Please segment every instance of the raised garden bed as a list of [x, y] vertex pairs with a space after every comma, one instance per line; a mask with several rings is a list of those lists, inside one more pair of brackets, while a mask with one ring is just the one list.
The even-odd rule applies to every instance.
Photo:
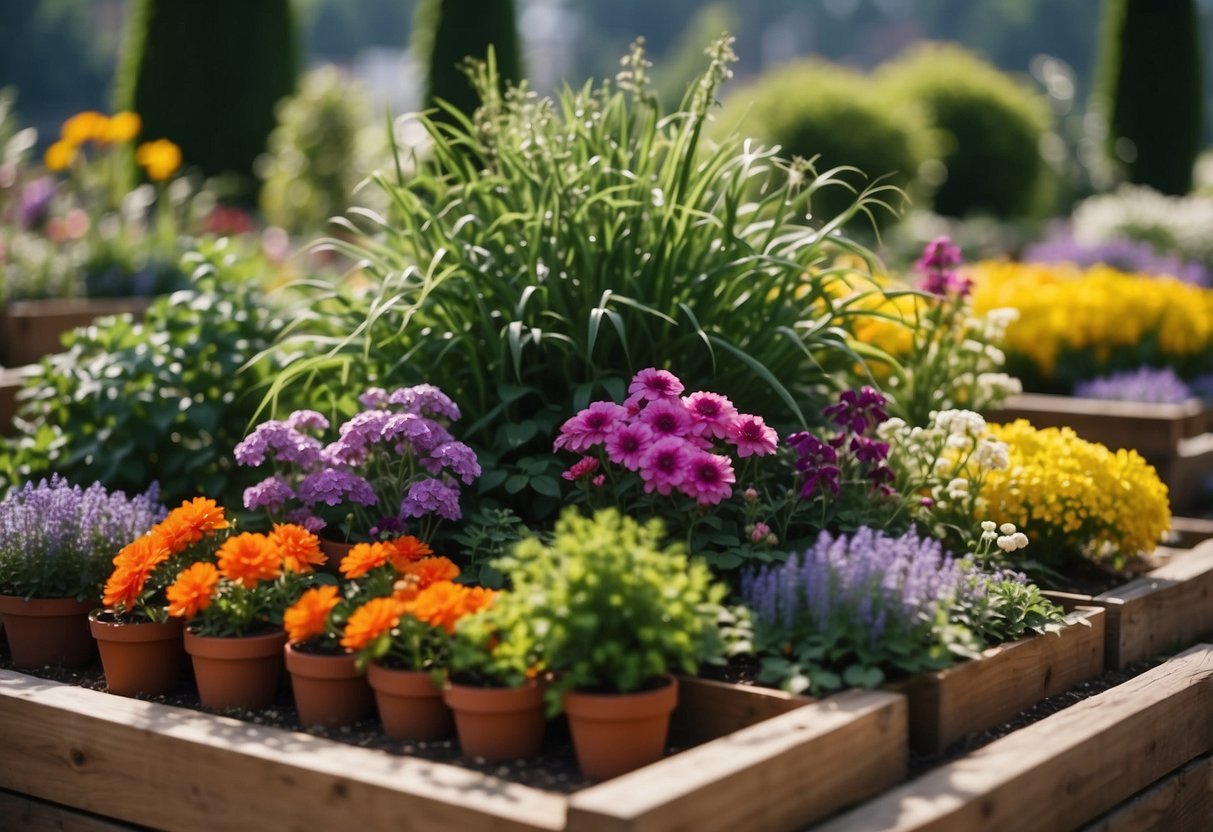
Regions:
[[1208, 716], [1213, 706], [1213, 645], [1199, 645], [1131, 680], [1011, 734], [896, 789], [821, 827], [822, 832], [923, 831], [943, 832], [997, 829], [1003, 832], [1063, 832], [1086, 824], [1213, 749], [1213, 723]]
[[1107, 613], [1106, 624], [1105, 664], [1109, 669], [1118, 669], [1151, 655], [1185, 647], [1203, 634], [1213, 629], [1213, 540], [1189, 550], [1161, 549], [1157, 552], [1168, 559], [1163, 565], [1121, 586], [1094, 596], [1076, 593], [1052, 592], [1045, 593], [1068, 607], [1085, 606], [1102, 606]]
[[1137, 832], [1179, 830], [1213, 830], [1213, 756], [1206, 754], [1127, 801], [1094, 823], [1083, 828], [1082, 832]]
[[[732, 685], [712, 685], [688, 698], [679, 719], [684, 736], [692, 724], [701, 733], [777, 713], [622, 777], [566, 795], [529, 787], [469, 768], [351, 746], [314, 736], [61, 684], [11, 671], [0, 673], [0, 786], [26, 799], [44, 800], [122, 822], [173, 830], [239, 829], [253, 817], [274, 817], [278, 828], [387, 828], [407, 821], [409, 829], [586, 830], [669, 829], [674, 820], [692, 829], [787, 829], [815, 821], [897, 784], [906, 773], [906, 708], [904, 697], [885, 692], [847, 692], [815, 703]], [[696, 711], [710, 702], [728, 702], [722, 713]]]
[[60, 339], [62, 334], [78, 327], [89, 325], [98, 317], [128, 312], [140, 316], [151, 304], [153, 299], [145, 297], [125, 298], [65, 299], [26, 301], [15, 301], [0, 308], [0, 366], [15, 367], [37, 362], [44, 356], [62, 351]]
[[14, 433], [13, 423], [18, 407], [17, 393], [22, 388], [22, 371], [18, 369], [6, 369], [0, 366], [0, 436]]

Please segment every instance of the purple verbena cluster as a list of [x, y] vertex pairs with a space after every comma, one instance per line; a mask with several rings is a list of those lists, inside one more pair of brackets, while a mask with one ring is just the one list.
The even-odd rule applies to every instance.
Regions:
[[[605, 401], [593, 403], [563, 424], [553, 447], [585, 454], [597, 448], [605, 452], [605, 460], [640, 475], [645, 493], [668, 495], [676, 491], [696, 500], [699, 505], [714, 505], [731, 496], [736, 477], [730, 452], [741, 458], [774, 454], [779, 437], [759, 416], [741, 414], [727, 397], [711, 392], [693, 392], [683, 397], [684, 384], [669, 371], [650, 368], [638, 372], [629, 385], [627, 398], [623, 405]], [[604, 475], [595, 473], [599, 460], [585, 455], [562, 475], [571, 481], [586, 478], [601, 486]]]
[[918, 287], [921, 291], [940, 296], [968, 296], [972, 287], [972, 281], [968, 278], [960, 275], [955, 269], [963, 262], [961, 250], [950, 242], [949, 237], [941, 236], [927, 243], [921, 256], [914, 264], [914, 268], [922, 275]]
[[1073, 263], [1083, 268], [1103, 264], [1127, 272], [1155, 275], [1170, 276], [1194, 285], [1207, 286], [1213, 284], [1213, 277], [1205, 266], [1198, 262], [1185, 261], [1177, 255], [1160, 253], [1146, 242], [1122, 239], [1093, 244], [1081, 243], [1068, 236], [1059, 236], [1028, 247], [1023, 254], [1024, 263]]
[[482, 472], [473, 449], [453, 438], [442, 422], [459, 420], [461, 413], [452, 400], [436, 386], [424, 384], [389, 392], [376, 387], [367, 391], [358, 399], [365, 408], [339, 426], [337, 439], [326, 445], [309, 433], [327, 431], [330, 422], [321, 414], [310, 410], [295, 411], [287, 419], [263, 422], [234, 449], [237, 464], [256, 467], [270, 462], [276, 472], [244, 492], [244, 504], [248, 510], [263, 509], [318, 532], [329, 524], [323, 515], [338, 507], [348, 507], [366, 521], [363, 531], [400, 529], [407, 518], [421, 518], [431, 513], [448, 520], [460, 519], [459, 484], [470, 485]]
[[742, 597], [754, 614], [756, 628], [782, 642], [823, 634], [834, 625], [852, 629], [858, 639], [874, 647], [888, 634], [904, 634], [935, 621], [938, 608], [966, 588], [964, 566], [945, 553], [938, 540], [921, 537], [912, 530], [896, 538], [864, 526], [850, 535], [833, 536], [824, 531], [813, 547], [779, 565], [744, 573], [741, 584]]
[[808, 432], [798, 432], [787, 437], [787, 443], [797, 455], [795, 469], [802, 478], [801, 499], [810, 499], [820, 489], [827, 489], [836, 496], [841, 493], [845, 474], [850, 473], [868, 482], [872, 491], [888, 497], [894, 493], [892, 486], [895, 476], [888, 464], [889, 445], [875, 438], [875, 428], [888, 419], [886, 398], [872, 387], [866, 386], [860, 389], [844, 391], [837, 402], [823, 409], [823, 413], [840, 430], [826, 441]]
[[1193, 397], [1193, 390], [1170, 368], [1160, 368], [1142, 367], [1136, 370], [1117, 373], [1076, 384], [1073, 392], [1076, 397], [1105, 400], [1158, 403], [1181, 403]]

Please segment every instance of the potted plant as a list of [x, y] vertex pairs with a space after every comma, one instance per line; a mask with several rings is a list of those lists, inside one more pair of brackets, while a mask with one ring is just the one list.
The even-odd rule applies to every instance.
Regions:
[[155, 485], [142, 495], [131, 498], [120, 492], [109, 493], [98, 483], [84, 490], [54, 475], [49, 481], [27, 483], [0, 502], [0, 612], [15, 667], [36, 667], [50, 664], [81, 665], [90, 658], [95, 650], [86, 615], [99, 604], [101, 589], [115, 553], [151, 527], [164, 514]]
[[181, 619], [168, 617], [166, 590], [187, 563], [213, 557], [213, 552], [227, 535], [229, 524], [222, 507], [209, 499], [199, 497], [185, 501], [152, 529], [123, 548], [113, 560], [114, 569], [105, 585], [102, 600], [105, 608], [89, 615], [90, 631], [98, 643], [108, 690], [121, 695], [156, 694], [173, 688], [184, 664]]
[[283, 665], [283, 649], [287, 637], [282, 628], [283, 611], [300, 593], [314, 567], [325, 562], [317, 537], [300, 526], [277, 524], [269, 534], [244, 533], [227, 538], [215, 551], [215, 561], [199, 559], [182, 570], [166, 592], [169, 616], [186, 620], [184, 647], [191, 656], [200, 699], [206, 707], [256, 709], [267, 707], [276, 693]]
[[448, 735], [452, 728], [452, 715], [443, 700], [441, 683], [447, 667], [452, 635], [459, 620], [490, 606], [496, 594], [490, 590], [453, 583], [459, 573], [457, 567], [446, 558], [430, 558], [407, 567], [392, 596], [372, 599], [349, 614], [343, 633], [342, 646], [358, 653], [358, 665], [366, 669], [368, 681], [375, 693], [377, 708], [386, 733], [396, 739], [434, 740]]
[[670, 715], [678, 702], [678, 685], [672, 671], [695, 674], [701, 662], [718, 655], [723, 648], [717, 623], [725, 587], [714, 582], [705, 563], [688, 558], [682, 543], [663, 547], [664, 525], [655, 520], [643, 525], [611, 509], [599, 511], [590, 519], [569, 508], [558, 521], [550, 544], [533, 537], [520, 542], [502, 565], [515, 587], [500, 603], [525, 607], [528, 625], [542, 640], [544, 660], [555, 677], [547, 692], [549, 712], [567, 712], [579, 766], [587, 778], [605, 780], [659, 759], [664, 751]]

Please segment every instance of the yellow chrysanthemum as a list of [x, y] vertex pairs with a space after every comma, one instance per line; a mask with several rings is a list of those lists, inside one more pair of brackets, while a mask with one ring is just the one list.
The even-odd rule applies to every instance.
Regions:
[[77, 146], [65, 140], [60, 140], [49, 146], [45, 154], [44, 161], [47, 169], [53, 172], [58, 172], [67, 169], [75, 159], [77, 151]]
[[154, 181], [162, 181], [169, 178], [180, 166], [182, 161], [182, 156], [179, 146], [166, 139], [159, 139], [141, 144], [136, 151], [136, 161], [145, 168], [150, 179]]
[[77, 146], [89, 141], [103, 140], [105, 134], [108, 128], [108, 117], [100, 112], [92, 111], [84, 111], [74, 115], [65, 121], [61, 129], [61, 137], [64, 141]]
[[139, 133], [142, 128], [142, 124], [140, 116], [134, 112], [124, 111], [115, 114], [109, 118], [102, 133], [97, 140], [108, 143], [119, 143], [132, 141]]

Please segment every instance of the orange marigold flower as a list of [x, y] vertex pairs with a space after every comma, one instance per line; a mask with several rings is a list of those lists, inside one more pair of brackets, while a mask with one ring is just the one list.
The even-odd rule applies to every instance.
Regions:
[[142, 593], [146, 580], [155, 568], [169, 558], [170, 554], [152, 535], [144, 535], [124, 547], [113, 560], [115, 569], [106, 583], [103, 594], [103, 602], [106, 607], [131, 610]]
[[199, 497], [192, 500], [183, 501], [182, 505], [170, 512], [171, 513], [149, 533], [160, 538], [164, 546], [173, 554], [180, 553], [190, 546], [198, 542], [208, 533], [227, 528], [229, 524], [225, 516], [224, 509], [211, 499]]
[[85, 142], [100, 139], [104, 136], [108, 126], [109, 119], [102, 113], [95, 111], [83, 111], [72, 116], [65, 121], [61, 128], [61, 139], [73, 145], [79, 145]]
[[283, 619], [284, 627], [291, 642], [304, 642], [322, 635], [326, 630], [330, 613], [339, 604], [338, 587], [331, 585], [325, 585], [304, 591], [294, 605], [285, 610]]
[[414, 576], [410, 575], [404, 575], [394, 583], [393, 588], [392, 597], [400, 601], [405, 602], [411, 601], [416, 597], [420, 590], [418, 579]]
[[97, 137], [98, 141], [109, 143], [118, 143], [131, 141], [138, 135], [142, 127], [141, 119], [139, 115], [133, 112], [124, 111], [115, 114], [109, 118], [100, 136]]
[[77, 153], [77, 146], [69, 142], [61, 140], [49, 146], [44, 157], [44, 163], [49, 171], [58, 172], [65, 170], [73, 163]]
[[217, 551], [218, 567], [220, 574], [229, 580], [240, 584], [246, 589], [251, 589], [259, 582], [276, 578], [281, 574], [283, 559], [280, 547], [264, 535], [252, 533], [242, 533], [226, 540]]
[[308, 573], [327, 562], [327, 558], [321, 551], [319, 538], [301, 526], [293, 524], [275, 524], [268, 538], [280, 547], [284, 569], [288, 571], [300, 573]]
[[373, 570], [389, 562], [393, 555], [393, 549], [383, 542], [374, 543], [359, 543], [353, 546], [343, 559], [340, 565], [340, 571], [347, 579], [353, 579], [361, 577]]
[[180, 166], [182, 161], [182, 156], [180, 148], [172, 142], [166, 139], [159, 139], [141, 144], [136, 151], [136, 161], [146, 169], [148, 177], [154, 181], [162, 181], [169, 178]]
[[457, 622], [464, 617], [485, 608], [491, 604], [496, 593], [479, 587], [474, 589], [447, 581], [438, 581], [418, 593], [416, 597], [405, 605], [405, 612], [432, 627], [440, 627], [449, 633], [453, 633]]
[[392, 552], [391, 559], [393, 566], [398, 572], [403, 572], [406, 564], [417, 561], [432, 555], [432, 549], [425, 543], [413, 536], [403, 536], [385, 543]]
[[428, 557], [411, 563], [405, 564], [400, 571], [404, 574], [416, 577], [420, 590], [440, 581], [451, 581], [459, 576], [460, 570], [453, 562], [444, 557]]
[[404, 611], [405, 604], [391, 597], [372, 599], [351, 614], [345, 627], [341, 645], [351, 651], [360, 651], [383, 635], [391, 631], [398, 623]]
[[179, 573], [174, 583], [167, 588], [168, 612], [170, 616], [189, 619], [208, 608], [217, 589], [220, 575], [215, 565], [208, 562], [198, 562]]

